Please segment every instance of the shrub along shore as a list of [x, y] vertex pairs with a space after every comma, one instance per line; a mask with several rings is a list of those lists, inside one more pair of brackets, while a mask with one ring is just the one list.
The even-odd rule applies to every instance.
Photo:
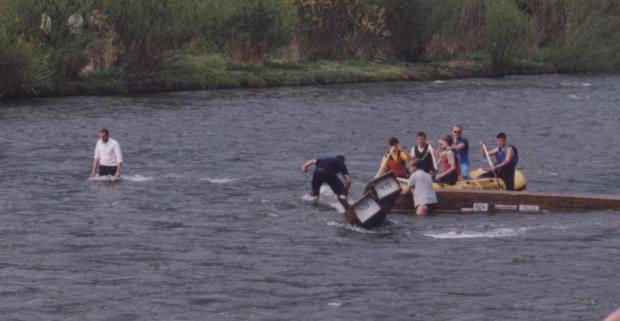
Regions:
[[[132, 93], [243, 88], [320, 85], [390, 81], [419, 81], [493, 76], [490, 56], [482, 54], [461, 57], [422, 63], [407, 63], [395, 59], [355, 60], [336, 61], [320, 60], [309, 62], [286, 63], [279, 61], [270, 61], [260, 65], [231, 63], [218, 57], [208, 56], [187, 55], [152, 75], [131, 86], [123, 84], [119, 69], [101, 69], [79, 79], [58, 84], [49, 95], [103, 95]], [[557, 72], [551, 64], [528, 62], [512, 65], [507, 74], [540, 74]]]
[[5, 99], [27, 97], [116, 94], [143, 92], [348, 83], [405, 80], [427, 80], [524, 74], [620, 71], [620, 3], [616, 0], [332, 0], [114, 0], [63, 0], [51, 1], [29, 0], [0, 0], [0, 98]]

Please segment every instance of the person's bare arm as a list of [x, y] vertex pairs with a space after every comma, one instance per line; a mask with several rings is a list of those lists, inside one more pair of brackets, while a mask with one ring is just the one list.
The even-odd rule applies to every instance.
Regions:
[[303, 173], [305, 173], [307, 172], [307, 168], [312, 165], [316, 164], [316, 159], [311, 159], [313, 160], [308, 160], [302, 167], [302, 169], [301, 167]]

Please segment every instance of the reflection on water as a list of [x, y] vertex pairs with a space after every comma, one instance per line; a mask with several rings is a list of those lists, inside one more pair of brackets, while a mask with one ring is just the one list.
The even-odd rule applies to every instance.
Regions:
[[[425, 218], [391, 214], [384, 226], [370, 232], [344, 224], [337, 200], [326, 195], [318, 206], [310, 206], [307, 197], [309, 185], [300, 169], [306, 159], [344, 153], [353, 179], [351, 198], [357, 198], [377, 170], [389, 136], [397, 136], [407, 149], [414, 145], [417, 131], [425, 131], [432, 141], [449, 132], [454, 124], [462, 125], [472, 147], [470, 157], [473, 168], [486, 166], [486, 160], [479, 156], [477, 143], [483, 139], [491, 148], [499, 131], [507, 132], [509, 143], [519, 147], [519, 169], [528, 177], [528, 190], [620, 195], [620, 170], [617, 166], [620, 77], [612, 75], [547, 75], [493, 79], [469, 79], [435, 82], [404, 82], [335, 86], [190, 92], [114, 97], [79, 97], [14, 101], [0, 105], [0, 156], [2, 221], [0, 239], [1, 315], [10, 320], [201, 320], [296, 319], [325, 320], [377, 319], [396, 320], [598, 320], [616, 307], [618, 271], [611, 268], [618, 260], [617, 246], [618, 212], [531, 214], [448, 214]], [[125, 158], [122, 180], [114, 182], [88, 180], [98, 128], [106, 126], [121, 145]]]

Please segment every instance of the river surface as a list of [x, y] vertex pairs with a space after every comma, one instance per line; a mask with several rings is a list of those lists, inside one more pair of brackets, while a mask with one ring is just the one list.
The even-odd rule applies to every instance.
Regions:
[[[79, 97], [23, 100], [0, 104], [0, 212], [0, 320], [522, 320], [601, 320], [620, 305], [620, 212], [461, 214], [440, 214], [429, 218], [393, 213], [382, 227], [367, 231], [343, 223], [342, 211], [333, 196], [324, 195], [318, 207], [308, 204], [309, 178], [299, 168], [308, 159], [344, 153], [353, 180], [350, 201], [357, 199], [378, 168], [389, 137], [398, 136], [403, 146], [412, 147], [416, 131], [425, 131], [434, 142], [458, 123], [464, 127], [464, 137], [470, 139], [472, 168], [487, 166], [476, 145], [481, 139], [493, 148], [497, 132], [506, 131], [509, 143], [519, 147], [519, 168], [527, 177], [529, 191], [620, 195], [620, 75], [544, 75], [428, 82], [401, 82], [309, 87], [186, 92], [114, 97]], [[89, 181], [94, 149], [100, 127], [106, 127], [120, 144], [125, 158], [121, 182]]]

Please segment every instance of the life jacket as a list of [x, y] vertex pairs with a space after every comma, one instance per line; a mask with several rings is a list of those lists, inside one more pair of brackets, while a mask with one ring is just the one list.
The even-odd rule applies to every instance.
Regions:
[[[460, 164], [460, 158], [458, 154], [456, 149], [452, 148], [448, 151], [450, 151], [453, 153], [455, 157], [455, 161], [456, 171], [451, 174], [450, 176], [456, 176], [457, 178], [461, 175]], [[447, 157], [446, 156], [443, 160], [443, 168], [444, 172], [448, 170], [451, 166], [448, 161]]]
[[401, 151], [399, 150], [397, 154], [397, 159], [395, 160], [391, 157], [390, 153], [386, 153], [387, 161], [387, 172], [392, 171], [398, 177], [407, 177], [409, 176], [409, 172], [407, 168], [406, 167], [406, 162], [401, 159], [400, 154], [401, 156]]
[[516, 166], [518, 162], [518, 153], [516, 147], [515, 147], [511, 145], [508, 145], [504, 148], [499, 147], [496, 156], [496, 160], [497, 164], [500, 164], [506, 160], [507, 155], [506, 155], [508, 147], [512, 147], [514, 152], [514, 156], [513, 157], [508, 165], [509, 166], [516, 167]]
[[425, 145], [424, 149], [421, 151], [419, 151], [418, 146], [413, 147], [414, 151], [415, 158], [422, 161], [421, 167], [419, 168], [421, 169], [425, 172], [429, 173], [430, 172], [434, 172], [433, 157], [430, 155], [428, 155], [428, 149], [429, 149], [428, 145]]

